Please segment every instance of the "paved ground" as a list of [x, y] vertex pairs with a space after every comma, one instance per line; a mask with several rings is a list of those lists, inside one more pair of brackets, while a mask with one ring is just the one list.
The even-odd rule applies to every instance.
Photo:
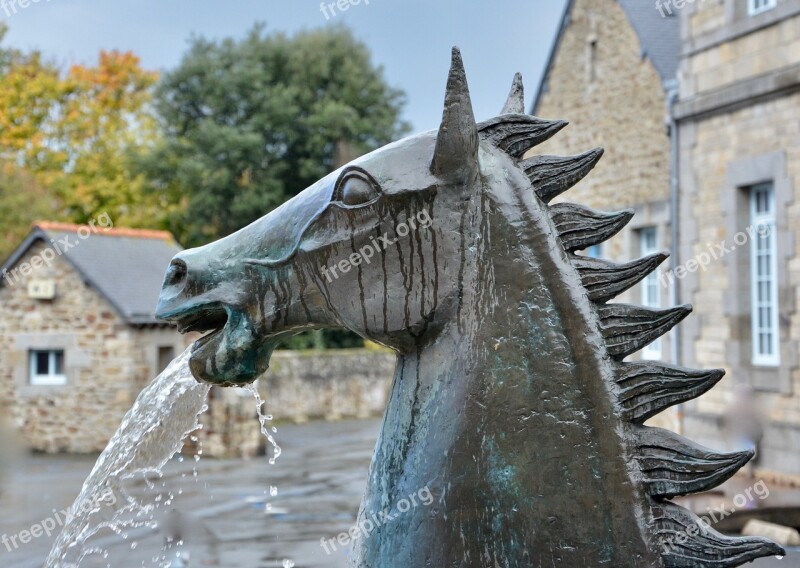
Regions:
[[[194, 461], [174, 461], [168, 466], [164, 480], [158, 482], [156, 489], [175, 494], [174, 506], [185, 513], [184, 531], [185, 549], [191, 556], [188, 567], [216, 566], [250, 568], [345, 568], [348, 558], [340, 550], [328, 556], [320, 546], [320, 538], [332, 538], [352, 525], [360, 499], [379, 422], [371, 420], [285, 426], [279, 429], [278, 438], [284, 452], [275, 466], [268, 465], [265, 459], [225, 461], [205, 459], [197, 463], [198, 477], [193, 476]], [[93, 464], [93, 458], [30, 456], [18, 467], [16, 475], [3, 486], [4, 493], [0, 500], [0, 535], [12, 535], [54, 516], [54, 512], [69, 506]], [[97, 557], [83, 562], [82, 567], [134, 568], [140, 566], [154, 566], [153, 559], [161, 556], [163, 535], [143, 528], [129, 532], [127, 539], [111, 534], [98, 541], [108, 552], [108, 558]], [[43, 536], [15, 549], [0, 544], [0, 568], [40, 568], [54, 538]], [[800, 568], [799, 551], [793, 551], [783, 560], [769, 559], [750, 566]], [[152, 494], [154, 490], [141, 485], [132, 490]], [[279, 488], [276, 496], [269, 496], [270, 485]]]

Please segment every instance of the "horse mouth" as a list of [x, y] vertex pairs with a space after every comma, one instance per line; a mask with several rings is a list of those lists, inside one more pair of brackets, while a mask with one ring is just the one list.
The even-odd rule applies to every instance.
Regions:
[[180, 333], [206, 333], [193, 343], [189, 364], [190, 369], [195, 378], [199, 381], [221, 386], [243, 386], [250, 383], [267, 369], [274, 342], [266, 341], [258, 332], [258, 326], [254, 325], [245, 311], [238, 310], [231, 306], [218, 302], [206, 303], [180, 307], [164, 314], [160, 317], [176, 324]]
[[196, 308], [190, 312], [183, 314], [176, 318], [179, 333], [185, 334], [190, 332], [207, 333], [201, 338], [196, 342], [198, 346], [207, 344], [216, 336], [220, 334], [228, 323], [229, 315], [226, 309], [220, 304], [211, 304]]

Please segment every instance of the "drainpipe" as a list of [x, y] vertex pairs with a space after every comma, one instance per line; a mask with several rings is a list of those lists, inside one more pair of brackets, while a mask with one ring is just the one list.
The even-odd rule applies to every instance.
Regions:
[[[674, 270], [680, 265], [679, 242], [679, 221], [680, 217], [679, 204], [679, 129], [674, 110], [679, 98], [678, 81], [674, 80], [667, 85], [667, 97], [669, 132], [671, 149], [670, 154], [670, 228], [671, 232], [670, 247], [672, 276], [670, 290], [670, 305], [675, 306], [679, 305], [681, 301], [679, 282], [675, 277]], [[674, 365], [682, 365], [680, 325], [673, 327], [670, 345], [670, 356]], [[676, 409], [677, 415], [677, 429], [679, 434], [683, 434], [684, 426], [684, 409], [683, 404], [679, 404]]]

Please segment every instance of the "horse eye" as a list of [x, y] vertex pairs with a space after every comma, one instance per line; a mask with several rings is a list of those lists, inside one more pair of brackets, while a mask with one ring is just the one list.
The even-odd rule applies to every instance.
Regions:
[[344, 205], [351, 206], [355, 206], [369, 203], [378, 197], [378, 193], [372, 184], [367, 180], [359, 176], [352, 176], [344, 181], [341, 190], [341, 200]]

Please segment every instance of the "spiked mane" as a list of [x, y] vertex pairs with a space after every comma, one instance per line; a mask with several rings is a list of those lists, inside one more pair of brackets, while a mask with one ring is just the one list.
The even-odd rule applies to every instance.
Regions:
[[[634, 442], [628, 449], [633, 461], [631, 468], [642, 485], [650, 513], [649, 528], [653, 544], [660, 548], [664, 567], [671, 568], [700, 566], [733, 567], [762, 556], [783, 554], [782, 548], [763, 538], [737, 538], [725, 536], [705, 525], [691, 512], [669, 501], [673, 497], [709, 490], [724, 482], [754, 456], [752, 450], [722, 454], [700, 446], [670, 431], [643, 426], [643, 422], [673, 405], [698, 397], [713, 387], [725, 375], [722, 369], [706, 371], [693, 370], [652, 362], [625, 362], [621, 361], [667, 332], [691, 312], [690, 305], [663, 310], [607, 302], [636, 284], [653, 271], [669, 256], [664, 252], [623, 264], [576, 255], [575, 252], [607, 240], [621, 230], [633, 217], [632, 209], [610, 214], [578, 205], [561, 203], [547, 206], [565, 254], [578, 274], [595, 312], [615, 374], [614, 392], [619, 419], [625, 422]], [[532, 190], [545, 205], [584, 178], [598, 162], [604, 152], [601, 148], [573, 157], [543, 156], [522, 159], [526, 152], [555, 134], [568, 123], [561, 121], [551, 121], [524, 114], [522, 81], [518, 73], [502, 115], [477, 125], [479, 137], [510, 155], [530, 180]]]

